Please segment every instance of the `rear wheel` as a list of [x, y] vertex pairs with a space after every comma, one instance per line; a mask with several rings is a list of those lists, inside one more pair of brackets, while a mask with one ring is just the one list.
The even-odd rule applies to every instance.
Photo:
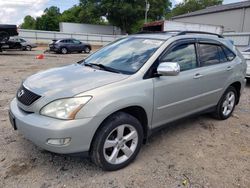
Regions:
[[236, 104], [237, 98], [238, 97], [237, 94], [236, 89], [234, 87], [230, 86], [225, 92], [219, 102], [216, 107], [216, 112], [215, 110], [214, 114], [217, 119], [224, 120], [230, 117], [234, 110]]
[[64, 47], [62, 48], [61, 49], [61, 53], [63, 54], [67, 54], [68, 53], [68, 49]]
[[91, 157], [93, 162], [97, 165], [105, 170], [117, 170], [122, 168], [128, 165], [134, 160], [138, 153], [141, 147], [143, 138], [143, 132], [142, 127], [140, 123], [137, 119], [130, 115], [122, 112], [118, 112], [110, 117], [105, 121], [103, 126], [97, 133], [93, 142], [91, 152]]

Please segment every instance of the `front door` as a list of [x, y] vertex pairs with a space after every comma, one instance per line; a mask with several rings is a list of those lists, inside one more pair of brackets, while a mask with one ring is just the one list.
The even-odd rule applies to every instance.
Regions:
[[201, 88], [205, 87], [199, 77], [199, 66], [197, 58], [196, 47], [197, 46], [195, 40], [183, 40], [185, 41], [180, 41], [173, 45], [159, 58], [158, 63], [167, 62], [175, 62], [179, 63], [181, 70], [180, 74], [176, 76], [162, 76], [153, 78], [154, 88], [154, 105], [153, 120], [152, 124], [153, 128], [157, 127], [166, 123], [193, 113], [198, 110], [202, 107], [201, 101], [201, 97], [203, 93]]

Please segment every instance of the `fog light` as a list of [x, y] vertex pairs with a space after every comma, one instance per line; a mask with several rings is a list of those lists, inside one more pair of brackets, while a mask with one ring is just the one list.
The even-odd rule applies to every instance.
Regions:
[[51, 145], [60, 146], [66, 145], [70, 143], [71, 139], [72, 138], [57, 138], [59, 139], [56, 138], [54, 139], [49, 139], [47, 140], [47, 144]]

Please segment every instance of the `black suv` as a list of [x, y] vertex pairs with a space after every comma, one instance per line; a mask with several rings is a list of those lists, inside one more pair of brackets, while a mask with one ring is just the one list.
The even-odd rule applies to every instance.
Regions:
[[18, 35], [17, 26], [15, 25], [6, 25], [0, 24], [0, 42], [7, 42], [9, 40], [10, 36], [16, 36]]
[[53, 41], [49, 46], [50, 51], [53, 51], [57, 53], [68, 54], [66, 53], [76, 52], [80, 53], [84, 52], [86, 53], [90, 53], [91, 49], [92, 49], [90, 44], [84, 43], [78, 40], [70, 38], [71, 39], [67, 39], [53, 40]]

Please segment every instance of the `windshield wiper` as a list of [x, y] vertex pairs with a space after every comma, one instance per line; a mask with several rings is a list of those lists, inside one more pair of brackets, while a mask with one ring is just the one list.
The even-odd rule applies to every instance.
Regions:
[[85, 67], [86, 66], [94, 67], [92, 66], [96, 67], [100, 68], [99, 69], [111, 72], [118, 73], [122, 73], [116, 69], [106, 66], [102, 64], [90, 63], [84, 63]]

